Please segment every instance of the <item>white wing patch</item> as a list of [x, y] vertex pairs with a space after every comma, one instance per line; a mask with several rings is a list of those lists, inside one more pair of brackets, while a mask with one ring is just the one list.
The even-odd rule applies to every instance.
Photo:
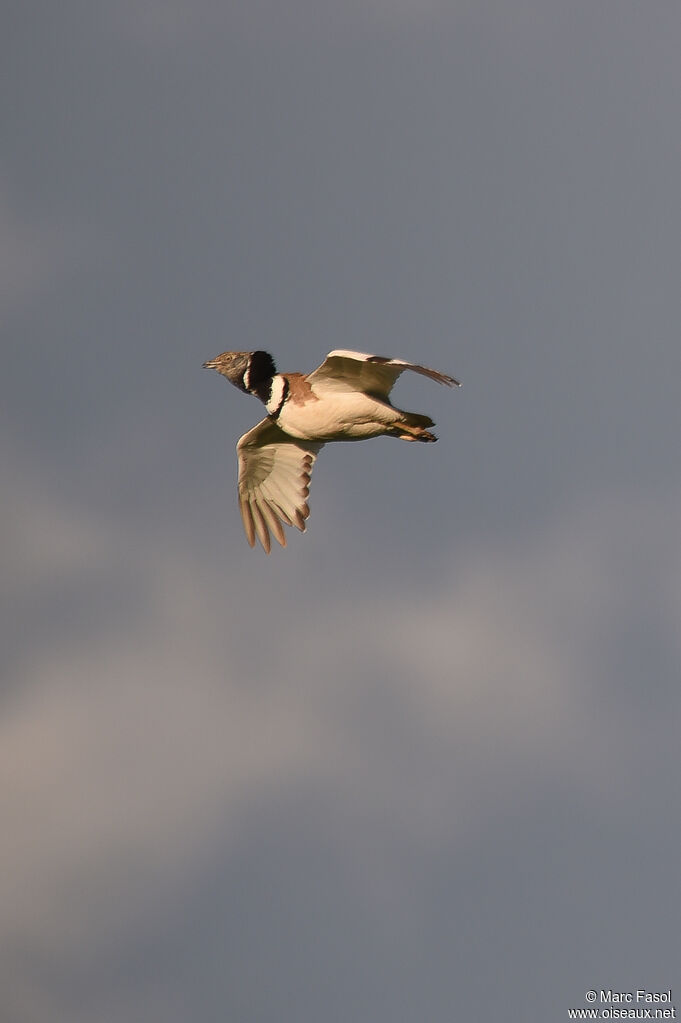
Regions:
[[328, 390], [343, 391], [354, 390], [373, 395], [381, 399], [387, 399], [396, 380], [407, 369], [425, 376], [437, 382], [451, 386], [459, 386], [459, 381], [448, 375], [426, 367], [401, 360], [345, 350], [334, 350], [328, 354], [323, 364], [307, 376], [316, 391]]
[[248, 542], [253, 547], [257, 536], [266, 552], [271, 550], [270, 530], [282, 547], [287, 546], [283, 525], [294, 526], [304, 533], [309, 510], [307, 501], [311, 471], [318, 452], [322, 444], [296, 440], [285, 433], [269, 419], [265, 419], [240, 439], [237, 445], [238, 461], [238, 486], [240, 510]]

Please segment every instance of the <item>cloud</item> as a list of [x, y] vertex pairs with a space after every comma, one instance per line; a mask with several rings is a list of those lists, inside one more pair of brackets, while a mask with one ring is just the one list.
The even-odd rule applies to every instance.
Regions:
[[[297, 0], [284, 8], [271, 0], [257, 0], [247, 5], [233, 6], [216, 4], [209, 0], [198, 3], [188, 3], [184, 0], [166, 3], [161, 0], [141, 0], [143, 2], [118, 4], [111, 15], [119, 32], [130, 40], [151, 48], [175, 49], [179, 52], [199, 40], [206, 42], [220, 35], [233, 34], [271, 45], [285, 45], [302, 40], [331, 41], [355, 36], [359, 32], [434, 26], [452, 19], [452, 8], [442, 0], [372, 0], [339, 5], [314, 3], [309, 0]], [[457, 8], [456, 17], [468, 13]]]
[[[337, 846], [372, 898], [409, 899], [389, 870], [396, 849], [450, 847], [454, 856], [466, 849], [509, 797], [520, 807], [552, 786], [570, 786], [596, 806], [625, 798], [634, 779], [632, 757], [654, 734], [660, 748], [670, 739], [669, 699], [678, 712], [678, 697], [657, 684], [665, 665], [678, 678], [680, 654], [675, 621], [681, 575], [674, 537], [679, 500], [607, 500], [573, 513], [515, 549], [475, 548], [442, 573], [442, 581], [399, 590], [326, 593], [323, 583], [300, 571], [293, 548], [282, 555], [290, 566], [288, 597], [257, 589], [247, 577], [226, 578], [225, 566], [178, 535], [140, 538], [58, 503], [24, 472], [15, 470], [2, 547], [11, 551], [4, 574], [32, 622], [41, 603], [81, 590], [58, 632], [27, 631], [12, 660], [0, 727], [0, 811], [5, 827], [0, 863], [1, 942], [12, 951], [14, 998], [51, 1001], [50, 978], [32, 981], [31, 962], [55, 962], [67, 971], [91, 949], [123, 948], [130, 935], [143, 932], [217, 848], [227, 860], [252, 827], [254, 807], [312, 792], [342, 819], [390, 820], [372, 850], [354, 826], [338, 827]], [[620, 655], [622, 621], [654, 621], [662, 660], [649, 662], [650, 677], [634, 681], [657, 694], [642, 718], [636, 683], [607, 696]], [[106, 609], [94, 625], [83, 609]], [[119, 590], [119, 600], [102, 602], [101, 593]]]
[[237, 37], [268, 46], [285, 47], [299, 42], [336, 44], [355, 39], [423, 31], [478, 32], [481, 27], [495, 38], [497, 45], [527, 50], [527, 46], [540, 46], [571, 27], [557, 4], [548, 9], [540, 7], [532, 0], [517, 0], [510, 12], [507, 4], [498, 0], [459, 0], [455, 5], [442, 0], [350, 0], [342, 4], [316, 3], [311, 0], [295, 0], [284, 7], [272, 0], [253, 0], [249, 4], [223, 5], [207, 0], [191, 3], [186, 0], [124, 0], [108, 13], [114, 28], [121, 36], [136, 45], [152, 50], [185, 54], [198, 44], [203, 46]]
[[84, 265], [85, 258], [91, 253], [91, 244], [86, 232], [77, 225], [23, 211], [8, 190], [0, 181], [0, 315], [39, 297], [54, 282]]

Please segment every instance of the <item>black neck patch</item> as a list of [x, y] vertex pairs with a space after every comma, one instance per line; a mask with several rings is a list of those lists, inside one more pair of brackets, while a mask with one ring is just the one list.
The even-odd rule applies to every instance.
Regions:
[[266, 402], [269, 397], [271, 380], [276, 371], [274, 360], [269, 353], [262, 351], [256, 351], [251, 354], [244, 381], [248, 380], [247, 390]]

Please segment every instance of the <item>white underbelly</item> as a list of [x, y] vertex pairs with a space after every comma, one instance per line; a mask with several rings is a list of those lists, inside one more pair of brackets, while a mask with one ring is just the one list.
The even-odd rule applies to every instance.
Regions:
[[342, 440], [360, 440], [382, 435], [399, 417], [398, 411], [382, 402], [363, 394], [355, 392], [328, 394], [318, 400], [299, 405], [291, 401], [285, 403], [278, 420], [280, 427], [290, 435], [300, 439], [325, 441]]

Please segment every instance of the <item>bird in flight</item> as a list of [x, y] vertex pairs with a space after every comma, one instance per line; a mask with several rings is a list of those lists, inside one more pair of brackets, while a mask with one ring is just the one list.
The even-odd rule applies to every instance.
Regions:
[[309, 510], [307, 502], [312, 467], [321, 448], [328, 442], [361, 440], [384, 435], [408, 441], [433, 442], [437, 439], [428, 429], [435, 424], [428, 416], [398, 409], [390, 403], [389, 396], [396, 379], [407, 369], [449, 386], [459, 386], [459, 381], [446, 374], [402, 360], [344, 350], [333, 350], [313, 373], [277, 373], [273, 357], [265, 351], [224, 352], [202, 366], [215, 370], [243, 392], [256, 396], [264, 404], [268, 416], [238, 440], [238, 490], [241, 515], [249, 545], [253, 547], [257, 536], [267, 554], [271, 551], [271, 532], [283, 548], [287, 545], [283, 525], [294, 526], [304, 533]]

